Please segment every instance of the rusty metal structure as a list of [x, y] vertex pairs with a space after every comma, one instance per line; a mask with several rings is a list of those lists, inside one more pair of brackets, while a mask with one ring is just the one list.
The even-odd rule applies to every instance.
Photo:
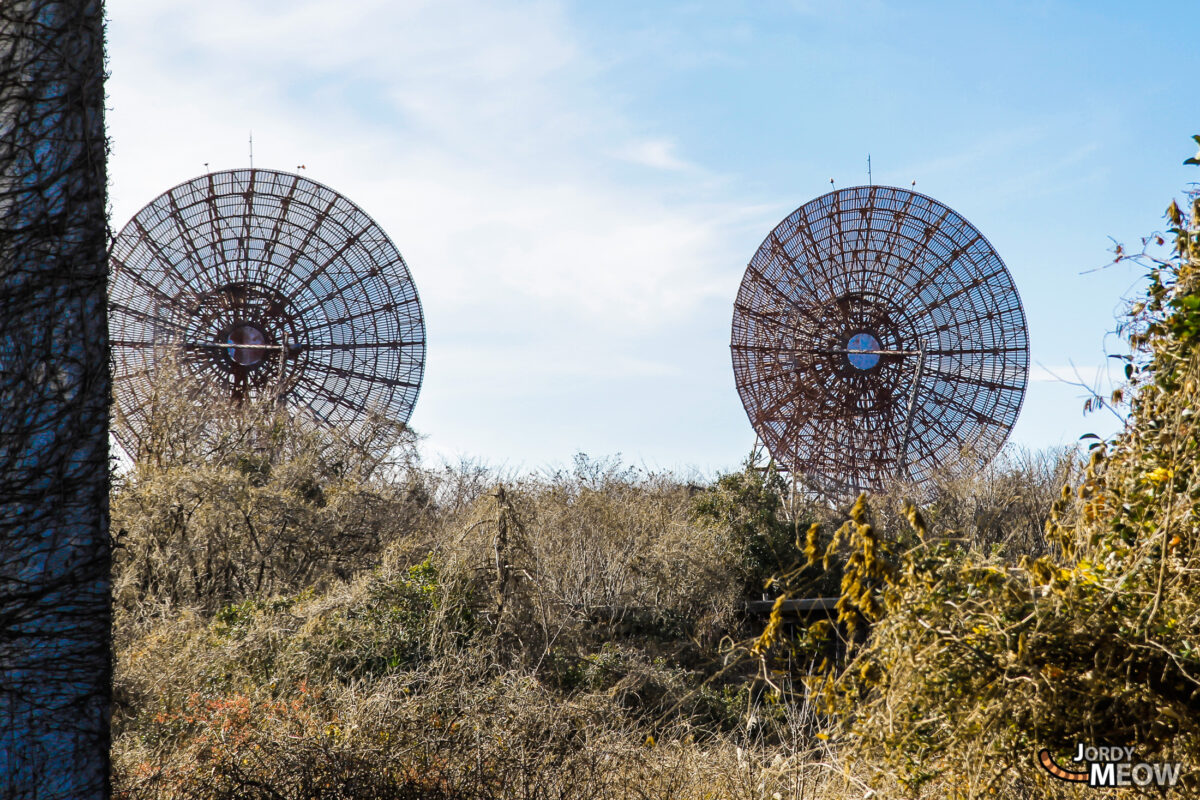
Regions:
[[995, 250], [978, 230], [947, 206], [914, 191], [871, 185], [832, 191], [801, 206], [771, 230], [748, 264], [734, 307], [731, 346], [735, 382], [751, 423], [776, 463], [812, 491], [831, 497], [878, 489], [895, 479], [926, 487], [938, 468], [964, 468], [989, 462], [1004, 443], [1020, 411], [1026, 387], [1029, 355], [1026, 319], [1013, 279]]
[[169, 362], [213, 396], [237, 402], [267, 399], [286, 403], [324, 425], [356, 429], [370, 411], [407, 423], [421, 386], [425, 360], [425, 326], [418, 295], [407, 265], [385, 232], [359, 207], [330, 188], [295, 174], [252, 168], [209, 173], [172, 188], [141, 209], [119, 233], [112, 247], [109, 307], [117, 440], [132, 455], [145, 425], [156, 369]]

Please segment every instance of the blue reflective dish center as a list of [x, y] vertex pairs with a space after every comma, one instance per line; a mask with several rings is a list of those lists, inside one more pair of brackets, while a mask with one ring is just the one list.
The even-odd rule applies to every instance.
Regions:
[[868, 333], [857, 333], [851, 337], [847, 345], [847, 350], [851, 351], [848, 355], [849, 362], [854, 367], [861, 370], [871, 369], [878, 364], [880, 356], [875, 353], [853, 352], [857, 351], [875, 351], [881, 349], [879, 342], [874, 336]]

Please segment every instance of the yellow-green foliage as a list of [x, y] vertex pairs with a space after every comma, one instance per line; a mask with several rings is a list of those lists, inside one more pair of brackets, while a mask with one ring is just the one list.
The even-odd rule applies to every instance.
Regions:
[[[902, 796], [925, 789], [931, 796], [1012, 798], [1075, 796], [1034, 764], [1038, 749], [1047, 748], [1064, 764], [1079, 743], [1132, 746], [1139, 760], [1184, 762], [1184, 782], [1170, 796], [1193, 797], [1200, 791], [1200, 431], [1196, 416], [1200, 368], [1200, 198], [1189, 209], [1169, 208], [1174, 256], [1151, 264], [1148, 300], [1137, 306], [1129, 374], [1133, 398], [1129, 425], [1112, 443], [1094, 445], [1084, 477], [1075, 490], [1064, 489], [1047, 525], [1051, 554], [1017, 561], [962, 548], [931, 535], [916, 508], [908, 516], [921, 542], [905, 553], [884, 586], [867, 593], [865, 583], [843, 585], [842, 619], [854, 624], [881, 599], [885, 610], [866, 644], [844, 670], [820, 682], [827, 709], [837, 718], [847, 753], [882, 786], [905, 785]], [[865, 564], [879, 544], [862, 535], [852, 546]]]

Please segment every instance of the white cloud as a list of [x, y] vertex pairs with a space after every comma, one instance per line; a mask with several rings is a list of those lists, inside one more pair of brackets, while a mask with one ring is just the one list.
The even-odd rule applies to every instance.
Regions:
[[614, 156], [621, 160], [655, 169], [671, 171], [681, 171], [695, 169], [694, 165], [678, 157], [675, 153], [676, 144], [673, 140], [665, 138], [656, 138], [635, 141], [614, 152]]

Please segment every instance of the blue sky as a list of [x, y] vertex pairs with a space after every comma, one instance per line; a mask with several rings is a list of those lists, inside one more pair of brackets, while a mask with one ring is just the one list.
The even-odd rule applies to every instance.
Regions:
[[1192, 2], [807, 2], [585, 3], [482, 0], [305, 2], [212, 0], [203, 4], [109, 0], [110, 195], [115, 228], [161, 192], [200, 173], [247, 165], [247, 133], [254, 130], [255, 166], [296, 169], [355, 200], [391, 235], [411, 268], [426, 312], [429, 341], [426, 380], [411, 421], [431, 459], [473, 457], [518, 471], [568, 464], [575, 451], [708, 474], [737, 466], [755, 439], [733, 385], [728, 345], [732, 303], [746, 263], [768, 231], [794, 208], [830, 189], [865, 183], [868, 152], [875, 182], [916, 188], [957, 210], [986, 235], [1010, 268], [1026, 307], [1034, 368], [1014, 441], [1032, 448], [1073, 442], [1086, 431], [1112, 432], [1115, 419], [1081, 414], [1082, 391], [1054, 377], [1104, 381], [1105, 352], [1121, 352], [1109, 331], [1142, 270], [1125, 264], [1094, 271], [1111, 260], [1111, 238], [1131, 244], [1162, 226], [1162, 209], [1199, 173], [1182, 165], [1200, 128], [1194, 83], [1200, 68]]

